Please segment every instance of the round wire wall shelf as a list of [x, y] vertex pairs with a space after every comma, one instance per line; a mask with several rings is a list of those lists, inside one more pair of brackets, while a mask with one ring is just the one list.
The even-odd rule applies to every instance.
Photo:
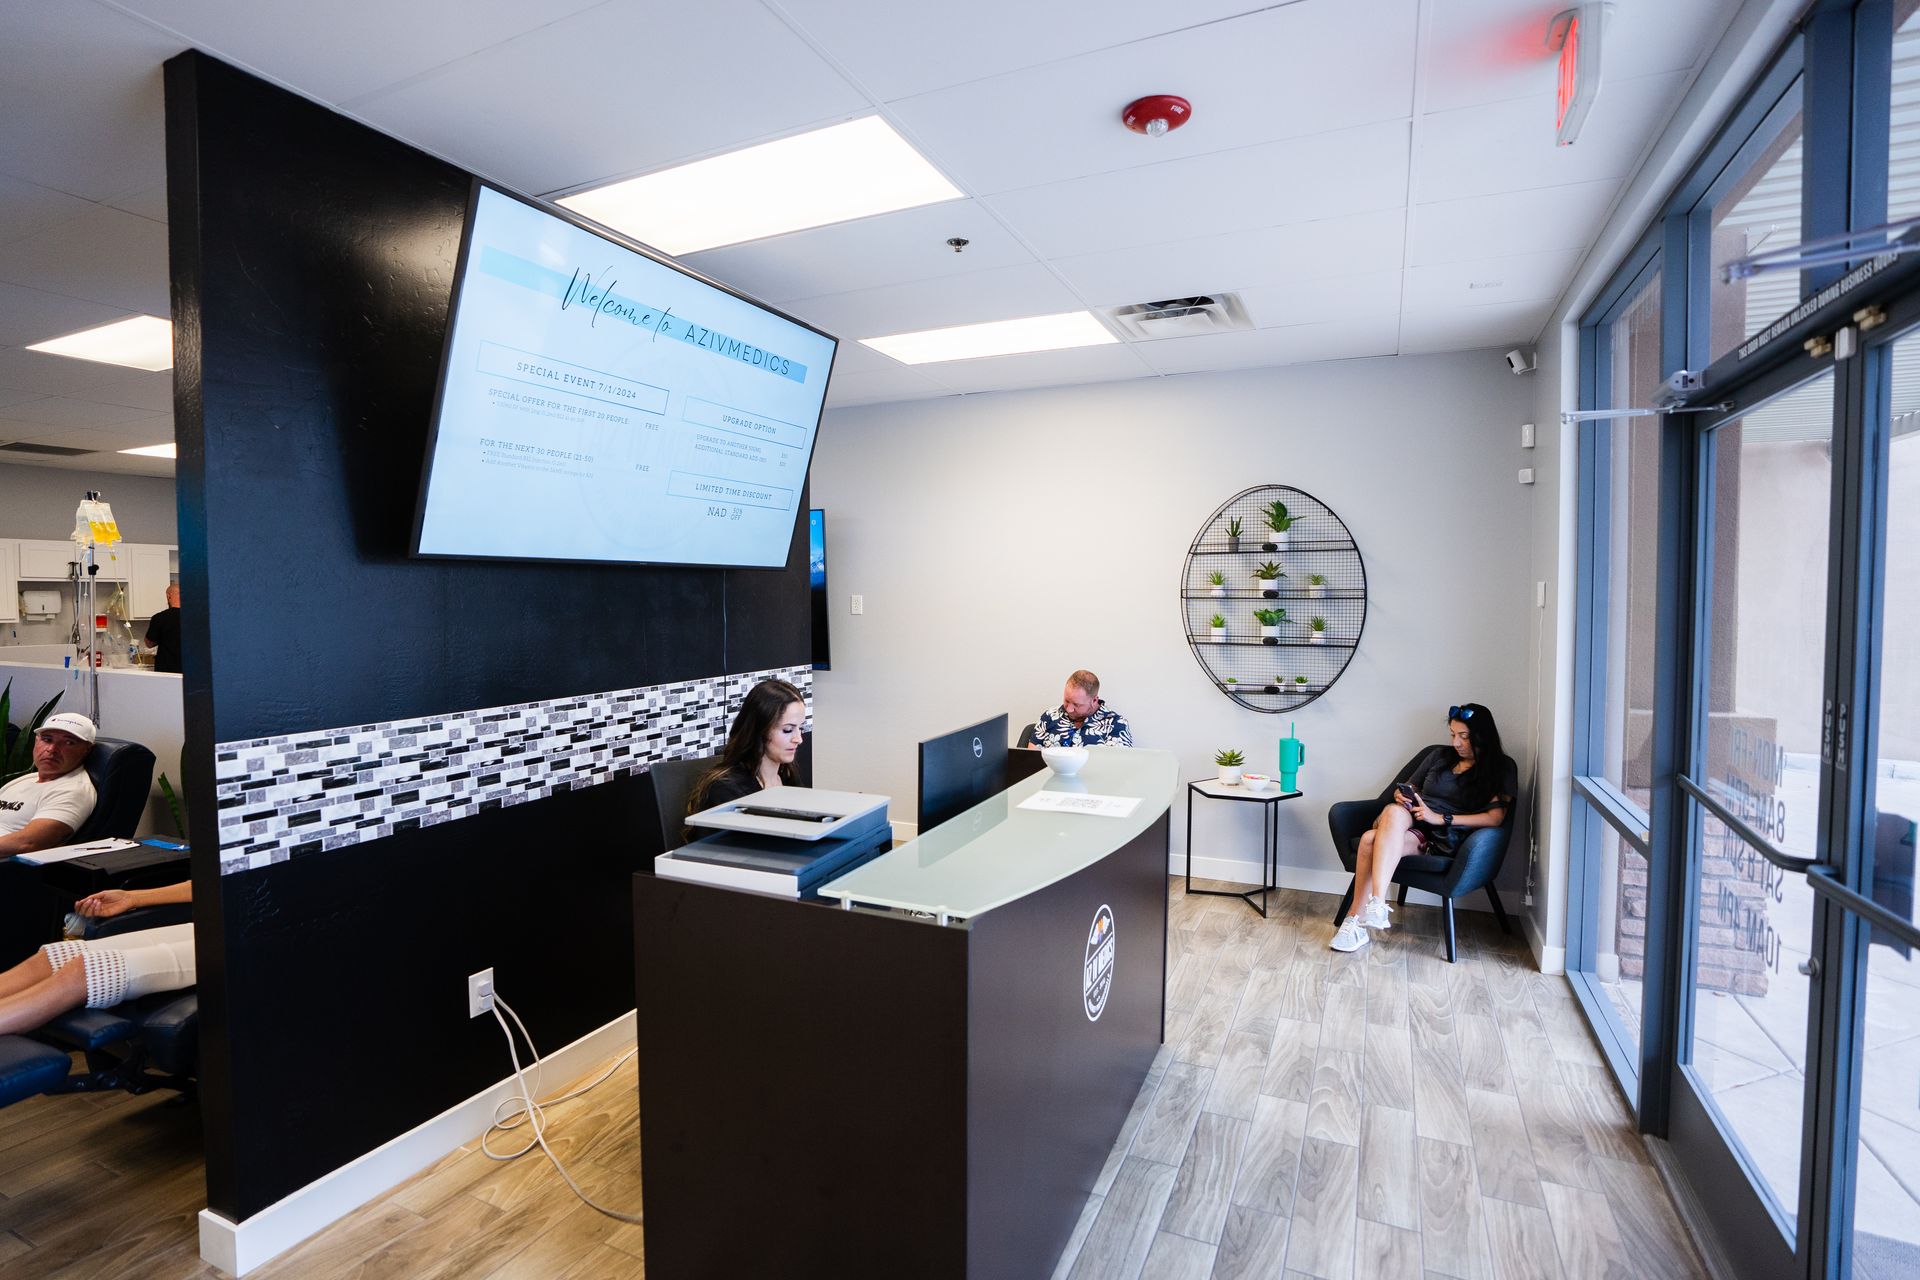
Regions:
[[[1364, 561], [1346, 526], [1330, 508], [1302, 490], [1283, 485], [1262, 485], [1240, 492], [1215, 511], [1192, 540], [1182, 572], [1181, 606], [1187, 642], [1210, 681], [1232, 700], [1255, 711], [1278, 714], [1295, 711], [1326, 693], [1343, 674], [1358, 647], [1367, 615], [1367, 584]], [[1266, 517], [1273, 502], [1283, 503], [1292, 523], [1283, 536], [1270, 531]], [[1229, 539], [1229, 522], [1238, 519], [1243, 530], [1237, 541]], [[1216, 615], [1227, 621], [1225, 634], [1217, 634], [1210, 624]], [[1262, 570], [1280, 575], [1263, 579]]]

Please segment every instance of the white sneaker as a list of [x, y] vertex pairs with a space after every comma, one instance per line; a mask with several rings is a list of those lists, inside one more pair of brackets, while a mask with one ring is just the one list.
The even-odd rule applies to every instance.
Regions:
[[1390, 905], [1383, 899], [1368, 894], [1366, 905], [1362, 913], [1358, 918], [1361, 925], [1368, 929], [1386, 930], [1391, 928]]
[[1332, 939], [1330, 945], [1333, 950], [1345, 953], [1356, 951], [1370, 942], [1370, 936], [1357, 918], [1350, 916], [1343, 922]]

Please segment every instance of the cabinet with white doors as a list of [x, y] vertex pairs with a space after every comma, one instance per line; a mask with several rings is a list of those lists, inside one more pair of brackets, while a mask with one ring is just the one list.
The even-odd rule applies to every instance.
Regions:
[[[165, 592], [172, 575], [172, 564], [178, 548], [170, 545], [121, 543], [95, 549], [95, 560], [99, 567], [95, 582], [126, 590], [128, 620], [143, 620], [165, 608]], [[0, 606], [0, 621], [15, 621], [18, 617], [18, 593], [23, 585], [70, 582], [77, 549], [71, 541], [20, 540], [0, 542], [0, 590], [5, 597]]]

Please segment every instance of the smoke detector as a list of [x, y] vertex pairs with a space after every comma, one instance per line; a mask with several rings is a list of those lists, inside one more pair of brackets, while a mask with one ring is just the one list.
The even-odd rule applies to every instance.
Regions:
[[1107, 310], [1108, 319], [1126, 336], [1138, 340], [1155, 340], [1248, 329], [1252, 325], [1238, 296], [1230, 294], [1212, 294], [1125, 305]]

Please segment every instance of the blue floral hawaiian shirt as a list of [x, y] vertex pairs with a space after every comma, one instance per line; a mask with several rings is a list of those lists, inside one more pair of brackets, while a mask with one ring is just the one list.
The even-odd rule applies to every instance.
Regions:
[[1082, 726], [1076, 727], [1070, 719], [1063, 705], [1044, 712], [1037, 718], [1033, 743], [1035, 747], [1111, 745], [1132, 747], [1133, 743], [1130, 726], [1123, 716], [1108, 707], [1104, 700], [1100, 700], [1094, 712], [1090, 714]]

